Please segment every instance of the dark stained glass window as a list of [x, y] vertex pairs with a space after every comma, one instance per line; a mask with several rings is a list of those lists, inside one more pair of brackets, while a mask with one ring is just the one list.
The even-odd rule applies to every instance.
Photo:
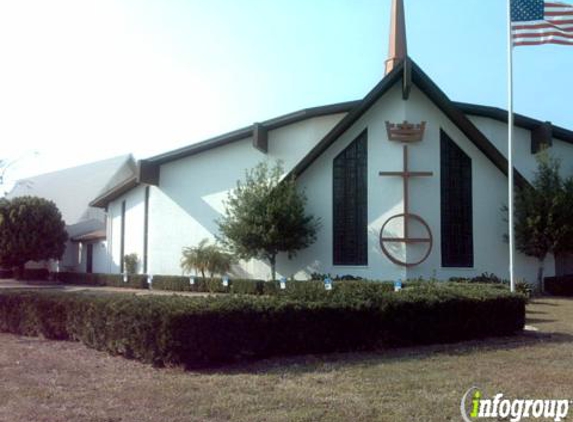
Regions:
[[472, 191], [472, 163], [470, 157], [454, 143], [452, 139], [442, 130], [441, 135], [441, 241], [442, 267], [473, 267], [473, 214]]
[[334, 265], [368, 265], [367, 248], [367, 139], [367, 132], [365, 131], [334, 159], [333, 172], [333, 261]]

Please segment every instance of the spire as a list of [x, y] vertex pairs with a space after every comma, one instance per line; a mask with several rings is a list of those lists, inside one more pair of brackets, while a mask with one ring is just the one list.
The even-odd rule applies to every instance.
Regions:
[[406, 29], [404, 7], [403, 0], [393, 0], [392, 7], [389, 50], [388, 58], [386, 61], [386, 67], [385, 74], [389, 73], [402, 61], [407, 57], [407, 50]]

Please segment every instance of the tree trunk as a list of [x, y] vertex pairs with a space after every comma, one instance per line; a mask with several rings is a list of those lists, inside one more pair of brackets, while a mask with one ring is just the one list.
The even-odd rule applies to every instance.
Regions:
[[545, 259], [543, 258], [539, 258], [539, 264], [538, 273], [537, 277], [538, 285], [542, 293], [544, 292], [544, 276], [543, 278], [544, 272], [544, 263]]
[[271, 268], [271, 277], [273, 282], [276, 281], [276, 254], [274, 254], [269, 256], [269, 260]]

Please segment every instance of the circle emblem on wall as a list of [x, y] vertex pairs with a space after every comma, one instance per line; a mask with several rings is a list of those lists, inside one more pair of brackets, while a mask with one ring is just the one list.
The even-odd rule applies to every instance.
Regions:
[[[406, 267], [411, 267], [416, 266], [424, 262], [430, 255], [433, 245], [433, 236], [430, 228], [423, 218], [415, 214], [409, 213], [402, 213], [390, 217], [383, 225], [380, 231], [380, 245], [383, 252], [389, 260], [395, 264]], [[400, 258], [397, 251], [393, 250], [392, 246], [397, 244], [412, 245], [421, 245], [421, 257], [411, 262], [408, 262]], [[401, 220], [403, 221], [405, 237], [398, 237], [392, 236], [387, 233], [388, 229], [392, 222]], [[421, 236], [409, 236], [411, 223], [417, 224], [422, 232]]]

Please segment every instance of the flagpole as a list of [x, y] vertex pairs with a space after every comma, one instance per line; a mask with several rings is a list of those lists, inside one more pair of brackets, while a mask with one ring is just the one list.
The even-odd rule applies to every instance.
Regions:
[[511, 0], [507, 0], [508, 27], [508, 211], [509, 233], [509, 266], [510, 286], [511, 292], [515, 292], [514, 257], [514, 186], [513, 161], [513, 140], [514, 124], [513, 101], [513, 45], [511, 25]]

